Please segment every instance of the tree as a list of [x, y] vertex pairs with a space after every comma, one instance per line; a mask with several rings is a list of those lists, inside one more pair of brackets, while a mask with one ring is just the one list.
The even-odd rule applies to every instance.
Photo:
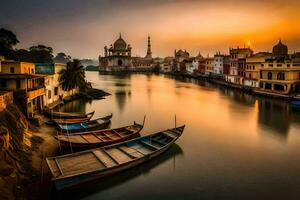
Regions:
[[81, 91], [86, 89], [85, 74], [84, 68], [81, 64], [79, 60], [75, 59], [74, 58], [73, 62], [68, 62], [66, 68], [61, 70], [59, 80], [62, 86], [62, 89], [65, 91], [69, 91], [79, 87]]
[[61, 52], [57, 54], [57, 55], [53, 60], [54, 62], [59, 63], [66, 63], [71, 62], [71, 56], [64, 54], [66, 53]]
[[19, 44], [19, 41], [16, 36], [12, 31], [2, 28], [0, 30], [0, 54], [4, 56], [8, 59], [11, 59], [9, 58], [13, 57], [13, 48], [18, 42]]
[[53, 61], [53, 49], [44, 45], [36, 45], [38, 46], [33, 46], [29, 48], [31, 60], [31, 62], [36, 63], [52, 63]]

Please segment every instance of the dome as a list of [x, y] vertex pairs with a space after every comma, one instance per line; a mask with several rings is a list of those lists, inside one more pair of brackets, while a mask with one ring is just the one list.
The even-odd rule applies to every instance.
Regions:
[[121, 35], [120, 33], [120, 37], [114, 42], [114, 46], [113, 44], [115, 50], [126, 50], [127, 49], [127, 45], [125, 41], [122, 39]]
[[287, 56], [288, 54], [288, 47], [286, 45], [282, 44], [281, 39], [278, 44], [273, 47], [273, 52], [272, 50], [273, 56]]

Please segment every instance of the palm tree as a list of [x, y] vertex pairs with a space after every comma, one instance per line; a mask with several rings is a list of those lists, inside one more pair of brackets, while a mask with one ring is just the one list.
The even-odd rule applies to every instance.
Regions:
[[79, 87], [79, 88], [81, 91], [86, 89], [85, 73], [84, 68], [81, 64], [79, 60], [75, 59], [74, 58], [73, 62], [68, 62], [66, 68], [61, 70], [59, 80], [62, 86], [62, 89], [65, 91], [69, 91]]

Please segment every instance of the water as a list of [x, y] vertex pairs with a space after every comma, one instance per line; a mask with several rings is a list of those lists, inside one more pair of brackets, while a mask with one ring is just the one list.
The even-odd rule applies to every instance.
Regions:
[[174, 126], [174, 115], [177, 114], [177, 125], [186, 124], [186, 128], [183, 135], [170, 150], [157, 159], [138, 167], [116, 175], [78, 190], [63, 194], [62, 196], [88, 200], [97, 199], [214, 199], [300, 199], [300, 108], [293, 107], [286, 102], [258, 97], [207, 83], [190, 80], [176, 80], [169, 77], [154, 75], [105, 76], [101, 76], [94, 72], [87, 72], [87, 79], [92, 82], [94, 87], [105, 90], [112, 94], [104, 100], [99, 100], [88, 103], [76, 101], [66, 105], [63, 109], [67, 111], [81, 111], [88, 112], [96, 110], [95, 117], [113, 113], [113, 117], [111, 127], [118, 127], [133, 123], [134, 120], [141, 122], [146, 114], [146, 123], [142, 134], [144, 135]]

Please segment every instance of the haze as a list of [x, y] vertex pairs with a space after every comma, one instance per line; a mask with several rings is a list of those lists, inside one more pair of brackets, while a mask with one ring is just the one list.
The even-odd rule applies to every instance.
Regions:
[[103, 47], [114, 42], [120, 31], [125, 40], [133, 46], [133, 55], [145, 56], [148, 33], [151, 37], [153, 55], [162, 57], [172, 55], [175, 49], [183, 48], [189, 51], [192, 55], [196, 55], [200, 51], [204, 56], [220, 51], [227, 54], [229, 47], [243, 46], [250, 44], [255, 51], [270, 51], [273, 45], [281, 38], [289, 47], [291, 52], [300, 51], [300, 28], [299, 24], [300, 18], [300, 2], [287, 0], [263, 1], [256, 0], [252, 1], [222, 0], [203, 1], [189, 0], [167, 0], [163, 1], [155, 0], [148, 1], [144, 0], [116, 0], [112, 1], [106, 0], [53, 0], [49, 1], [31, 0], [12, 0], [2, 3], [0, 14], [0, 26], [10, 29], [16, 33], [21, 43], [16, 48], [27, 48], [32, 45], [39, 44], [45, 44], [54, 48], [55, 53], [64, 52], [78, 58], [97, 58], [99, 54], [103, 55]]

